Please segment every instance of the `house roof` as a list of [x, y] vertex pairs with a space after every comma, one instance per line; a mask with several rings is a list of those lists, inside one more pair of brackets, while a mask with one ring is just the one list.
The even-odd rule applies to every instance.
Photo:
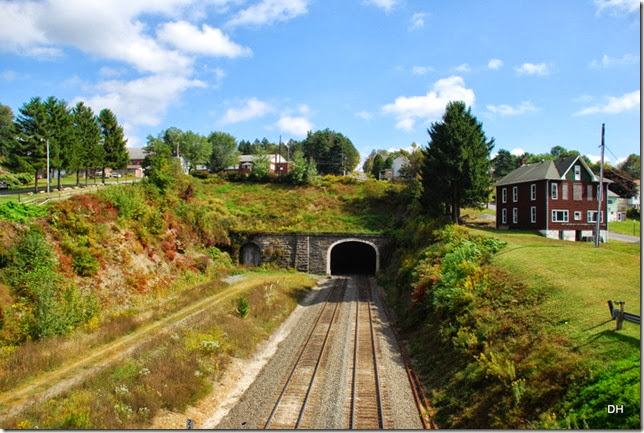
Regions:
[[[271, 163], [287, 163], [288, 161], [281, 155], [277, 154], [267, 154], [266, 156]], [[258, 155], [254, 155], [250, 154], [251, 155], [240, 155], [239, 157], [239, 161], [240, 163], [247, 162], [252, 162], [254, 159], [259, 157]]]
[[129, 155], [130, 160], [143, 160], [145, 157], [145, 152], [143, 148], [137, 148], [129, 147], [126, 149]]
[[[554, 160], [547, 160], [536, 163], [523, 165], [511, 172], [496, 183], [497, 186], [543, 180], [560, 180], [565, 179], [566, 174], [575, 163], [579, 162], [592, 176], [593, 181], [598, 182], [598, 178], [579, 155], [561, 158]], [[611, 181], [604, 179], [605, 184]]]

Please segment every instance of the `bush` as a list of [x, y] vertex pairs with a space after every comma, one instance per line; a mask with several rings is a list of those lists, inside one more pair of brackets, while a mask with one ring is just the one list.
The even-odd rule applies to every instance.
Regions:
[[26, 222], [34, 218], [46, 216], [49, 212], [47, 208], [42, 206], [24, 204], [12, 202], [8, 202], [6, 203], [0, 204], [0, 217], [12, 221], [22, 223]]
[[131, 185], [127, 186], [115, 186], [104, 189], [99, 193], [117, 209], [120, 217], [126, 219], [139, 220], [143, 220], [149, 209], [143, 188], [138, 185]]
[[236, 313], [242, 318], [244, 318], [248, 315], [249, 311], [249, 303], [248, 301], [245, 297], [241, 296], [237, 298], [237, 299]]
[[631, 208], [632, 209], [628, 209], [626, 215], [628, 219], [633, 219], [639, 221], [640, 219], [640, 211], [639, 209]]

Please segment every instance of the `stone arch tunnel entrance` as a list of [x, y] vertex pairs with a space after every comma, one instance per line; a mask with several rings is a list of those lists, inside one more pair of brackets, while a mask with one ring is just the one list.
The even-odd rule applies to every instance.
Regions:
[[240, 264], [244, 265], [257, 266], [261, 263], [261, 253], [260, 248], [256, 244], [251, 242], [243, 245], [240, 249]]
[[340, 241], [336, 243], [329, 248], [329, 274], [334, 275], [360, 274], [373, 275], [378, 271], [379, 258], [377, 248], [369, 242], [358, 240], [348, 240], [346, 241]]

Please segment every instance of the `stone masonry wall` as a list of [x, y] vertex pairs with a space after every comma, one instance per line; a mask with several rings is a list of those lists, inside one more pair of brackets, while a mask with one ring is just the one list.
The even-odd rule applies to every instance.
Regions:
[[329, 250], [332, 245], [346, 241], [356, 241], [368, 243], [375, 248], [377, 260], [376, 269], [379, 269], [382, 264], [380, 263], [387, 240], [384, 235], [376, 235], [345, 233], [290, 233], [286, 234], [263, 234], [249, 237], [248, 242], [253, 243], [259, 247], [261, 252], [261, 264], [268, 263], [275, 263], [278, 267], [289, 268], [294, 268], [301, 272], [317, 274], [327, 274], [329, 270]]

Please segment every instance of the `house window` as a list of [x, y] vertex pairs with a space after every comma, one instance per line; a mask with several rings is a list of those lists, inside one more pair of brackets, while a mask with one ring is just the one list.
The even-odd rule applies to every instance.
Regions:
[[518, 200], [518, 186], [514, 186], [512, 190], [513, 198], [513, 202], [517, 202]]
[[507, 209], [503, 208], [505, 209], [502, 209], [502, 224], [506, 224], [507, 222]]
[[574, 180], [579, 181], [581, 180], [581, 166], [577, 165], [575, 165], [574, 168]]
[[517, 208], [513, 208], [512, 210], [512, 214], [513, 224], [517, 224], [518, 222], [518, 210]]
[[506, 203], [507, 201], [507, 188], [502, 188], [502, 203]]
[[587, 185], [587, 199], [588, 201], [592, 201], [593, 199], [593, 186], [591, 185]]
[[552, 210], [552, 222], [568, 222], [569, 220], [569, 211], [567, 210]]
[[581, 211], [575, 211], [574, 214], [574, 220], [579, 221], [583, 218], [582, 217]]
[[[587, 211], [587, 222], [592, 223], [598, 222], [597, 221], [597, 211]], [[601, 213], [601, 221], [602, 223], [604, 219], [603, 216], [603, 210]]]
[[573, 185], [573, 200], [582, 200], [583, 187], [582, 184], [576, 183], [574, 184]]
[[561, 192], [562, 200], [568, 200], [568, 184], [566, 183], [562, 183], [561, 188]]
[[551, 199], [555, 200], [558, 199], [558, 187], [557, 183], [552, 183], [551, 186]]
[[531, 223], [536, 223], [536, 217], [537, 213], [536, 210], [536, 206], [532, 206], [531, 209]]
[[531, 184], [531, 200], [536, 200], [536, 194], [537, 196], [536, 188], [536, 184]]

